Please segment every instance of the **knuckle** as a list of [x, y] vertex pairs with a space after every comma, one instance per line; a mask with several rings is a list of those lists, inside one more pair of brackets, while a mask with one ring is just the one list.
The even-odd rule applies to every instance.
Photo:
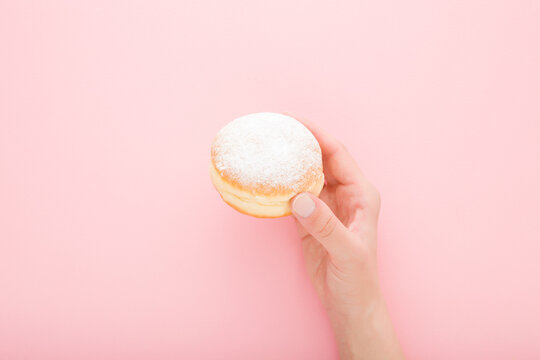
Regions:
[[308, 233], [306, 234], [302, 236], [301, 235], [301, 240], [302, 242], [311, 237], [311, 234]]
[[322, 223], [322, 225], [319, 230], [318, 233], [321, 238], [327, 238], [331, 236], [334, 232], [337, 226], [337, 220], [335, 217], [331, 216], [329, 218], [324, 220]]

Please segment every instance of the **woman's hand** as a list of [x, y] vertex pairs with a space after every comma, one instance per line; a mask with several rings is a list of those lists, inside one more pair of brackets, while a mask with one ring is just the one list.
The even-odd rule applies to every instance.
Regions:
[[338, 343], [341, 359], [402, 359], [401, 351], [393, 330], [379, 286], [376, 263], [377, 224], [380, 205], [379, 193], [366, 179], [353, 159], [342, 144], [313, 125], [303, 122], [316, 137], [322, 149], [324, 170], [326, 184], [318, 198], [308, 193], [299, 194], [292, 201], [292, 207], [302, 241], [304, 257], [308, 273], [322, 302], [327, 309]]

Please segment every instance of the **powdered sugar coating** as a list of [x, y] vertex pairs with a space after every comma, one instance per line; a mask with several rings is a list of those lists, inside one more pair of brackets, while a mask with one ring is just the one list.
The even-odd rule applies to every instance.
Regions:
[[316, 139], [305, 126], [293, 118], [282, 114], [265, 112], [251, 114], [235, 119], [218, 132], [212, 146], [212, 153], [215, 167], [221, 175], [225, 175], [243, 186], [250, 188], [265, 188], [275, 191], [289, 190], [294, 192], [305, 190], [305, 179], [319, 179], [322, 174], [322, 159], [320, 147]]

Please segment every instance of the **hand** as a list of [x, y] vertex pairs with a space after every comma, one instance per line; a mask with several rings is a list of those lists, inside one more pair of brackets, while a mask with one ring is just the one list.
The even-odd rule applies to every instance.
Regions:
[[316, 137], [322, 149], [324, 171], [326, 183], [319, 198], [308, 193], [299, 194], [293, 199], [291, 204], [302, 242], [304, 257], [308, 273], [319, 297], [328, 312], [338, 344], [341, 359], [403, 359], [379, 286], [376, 264], [377, 223], [380, 205], [379, 193], [365, 178], [353, 159], [342, 144], [312, 124], [303, 122]]

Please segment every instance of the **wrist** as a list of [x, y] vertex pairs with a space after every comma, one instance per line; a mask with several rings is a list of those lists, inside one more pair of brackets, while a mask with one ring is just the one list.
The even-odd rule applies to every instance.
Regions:
[[378, 296], [361, 306], [354, 308], [342, 317], [342, 321], [333, 324], [340, 355], [340, 359], [344, 360], [359, 359], [402, 359], [400, 349], [382, 296]]

